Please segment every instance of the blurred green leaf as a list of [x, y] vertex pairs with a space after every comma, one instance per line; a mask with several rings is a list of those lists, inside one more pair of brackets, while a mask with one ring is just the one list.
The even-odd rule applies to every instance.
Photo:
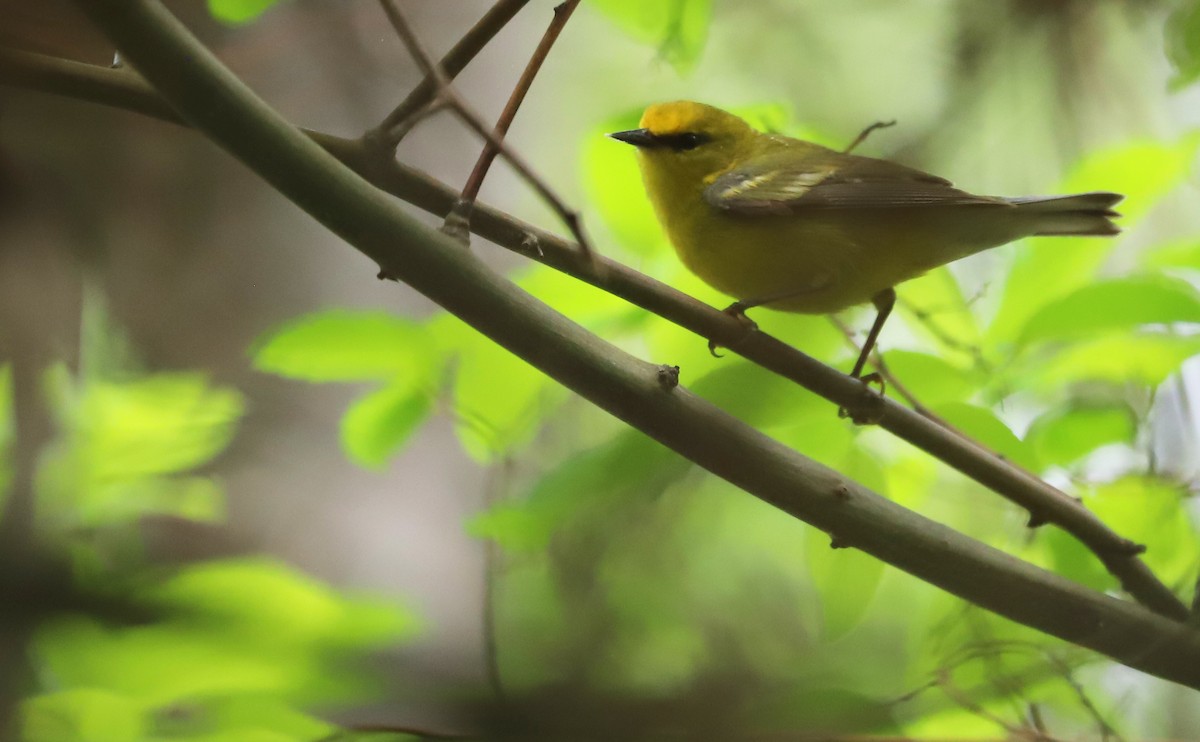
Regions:
[[1025, 383], [1053, 393], [1062, 386], [1087, 381], [1100, 381], [1115, 384], [1134, 383], [1151, 387], [1161, 384], [1166, 378], [1177, 371], [1185, 360], [1200, 353], [1200, 337], [1144, 333], [1134, 335], [1118, 334], [1072, 344], [1061, 349], [1055, 349], [1050, 358], [1037, 366], [1025, 378]]
[[1170, 90], [1178, 90], [1195, 82], [1200, 76], [1200, 3], [1195, 0], [1183, 0], [1168, 17], [1164, 27], [1164, 43], [1166, 54], [1177, 74], [1167, 83]]
[[208, 11], [215, 19], [233, 25], [239, 25], [249, 23], [255, 20], [266, 11], [281, 0], [207, 0]]
[[269, 694], [278, 699], [330, 702], [342, 698], [361, 697], [371, 689], [374, 678], [360, 668], [351, 669], [343, 663], [365, 651], [404, 639], [414, 631], [415, 617], [398, 607], [372, 600], [342, 599], [325, 586], [271, 561], [244, 559], [190, 565], [159, 585], [146, 587], [142, 596], [165, 613], [156, 623], [126, 627], [108, 627], [93, 619], [78, 616], [45, 622], [37, 629], [32, 657], [39, 668], [64, 689], [97, 688], [126, 695], [145, 709], [239, 694]]
[[948, 268], [943, 267], [931, 271], [901, 285], [898, 291], [898, 309], [908, 320], [907, 324], [924, 337], [932, 341], [948, 353], [975, 360], [964, 354], [964, 349], [980, 348], [982, 343], [979, 324], [962, 293], [962, 289], [954, 275]]
[[[1000, 307], [987, 333], [989, 344], [996, 347], [1015, 340], [1026, 321], [1045, 305], [1090, 283], [1114, 247], [1116, 241], [1090, 237], [1035, 237], [1016, 250], [1016, 257], [1005, 284]], [[1139, 141], [1095, 153], [1086, 158], [1058, 190], [1063, 193], [1110, 190], [1125, 194], [1126, 198], [1118, 207], [1125, 217], [1120, 220], [1123, 229], [1128, 229], [1173, 189], [1182, 183], [1190, 172], [1200, 140], [1200, 136], [1193, 132], [1174, 143]]]
[[662, 251], [668, 244], [645, 192], [634, 148], [604, 136], [609, 133], [637, 128], [641, 111], [637, 110], [606, 120], [588, 134], [582, 152], [582, 176], [589, 203], [597, 209], [605, 224], [624, 248], [637, 255], [648, 255]]
[[1136, 432], [1136, 421], [1131, 410], [1126, 405], [1107, 405], [1053, 409], [1034, 420], [1026, 436], [1026, 440], [1043, 464], [1064, 466], [1077, 461], [1101, 446], [1112, 443], [1129, 443]]
[[884, 356], [888, 367], [897, 380], [924, 405], [936, 405], [945, 402], [964, 402], [969, 400], [979, 388], [981, 381], [979, 374], [958, 368], [940, 357], [928, 354], [902, 350], [888, 350]]
[[555, 532], [568, 520], [609, 514], [617, 503], [635, 494], [648, 495], [658, 491], [691, 468], [688, 462], [639, 432], [630, 431], [619, 435], [608, 442], [591, 450], [576, 454], [546, 473], [522, 499], [499, 504], [472, 520], [467, 529], [474, 536], [491, 539], [507, 549], [522, 552], [539, 552], [544, 550]]
[[429, 332], [424, 325], [402, 317], [384, 312], [370, 311], [355, 312], [337, 310], [306, 315], [291, 321], [259, 340], [252, 352], [255, 366], [259, 370], [283, 376], [312, 382], [386, 380], [396, 376], [425, 377], [442, 362]]
[[1025, 344], [1048, 339], [1064, 339], [1101, 331], [1132, 328], [1145, 324], [1200, 323], [1200, 292], [1186, 281], [1161, 275], [1146, 275], [1098, 282], [1088, 285], [1045, 305], [1029, 318], [1019, 335], [1019, 342]]
[[660, 56], [667, 61], [681, 74], [690, 71], [696, 64], [706, 42], [712, 9], [712, 0], [661, 0], [657, 2], [645, 2], [641, 0], [594, 0], [593, 4], [619, 26], [623, 31], [639, 41], [656, 45]]
[[453, 385], [453, 407], [458, 437], [464, 448], [476, 461], [485, 462], [528, 443], [533, 437], [546, 416], [567, 396], [564, 388], [553, 382], [541, 372], [499, 345], [454, 320], [453, 324], [460, 327], [441, 339], [453, 343], [458, 362]]
[[126, 383], [92, 382], [85, 387], [76, 406], [66, 412], [74, 440], [74, 450], [83, 465], [83, 486], [94, 487], [135, 478], [183, 471], [207, 462], [226, 447], [232, 439], [244, 405], [241, 395], [234, 390], [211, 386], [202, 374], [158, 374]]
[[934, 407], [934, 412], [965, 434], [1001, 456], [1032, 471], [1038, 471], [1040, 466], [1036, 456], [1031, 447], [1017, 437], [1005, 423], [999, 419], [993, 411], [987, 408], [963, 403], [948, 403]]
[[1148, 476], [1130, 475], [1096, 487], [1083, 495], [1084, 505], [1093, 511], [1102, 522], [1113, 524], [1122, 537], [1147, 545], [1147, 550], [1141, 557], [1158, 578], [1168, 585], [1193, 587], [1196, 565], [1200, 560], [1200, 539], [1188, 513], [1187, 489], [1179, 484]]
[[[833, 641], [848, 633], [864, 619], [884, 572], [884, 562], [853, 548], [832, 548], [831, 543], [836, 534], [826, 537], [813, 533], [806, 540], [806, 560], [813, 583], [820, 595], [822, 610], [822, 637], [827, 641]], [[837, 468], [848, 476], [877, 493], [886, 495], [887, 482], [882, 467], [868, 454], [859, 449], [851, 449], [843, 466]]]
[[177, 739], [192, 742], [206, 742], [250, 740], [268, 742], [308, 742], [325, 738], [337, 729], [331, 724], [296, 710], [292, 705], [268, 694], [240, 694], [223, 697], [205, 697], [202, 703], [182, 703], [156, 716], [153, 740]]
[[410, 379], [403, 377], [397, 381], [362, 397], [352, 403], [341, 420], [341, 438], [343, 447], [349, 457], [361, 466], [372, 469], [380, 469], [401, 449], [415, 431], [427, 418], [432, 408], [432, 400], [426, 390], [414, 389]]
[[1200, 270], [1200, 242], [1193, 238], [1176, 242], [1171, 242], [1158, 246], [1149, 248], [1140, 254], [1142, 264], [1150, 268], [1185, 268]]
[[123, 695], [93, 688], [80, 688], [34, 696], [22, 702], [20, 709], [22, 733], [21, 742], [141, 742], [145, 739], [146, 727], [145, 711], [140, 704]]

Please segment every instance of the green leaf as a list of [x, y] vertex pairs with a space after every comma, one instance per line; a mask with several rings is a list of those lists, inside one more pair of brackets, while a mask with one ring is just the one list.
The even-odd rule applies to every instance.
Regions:
[[140, 704], [123, 695], [93, 688], [79, 688], [32, 697], [21, 704], [20, 711], [23, 742], [140, 742], [145, 739], [146, 727], [145, 711]]
[[898, 290], [898, 307], [908, 320], [907, 324], [924, 337], [935, 343], [946, 352], [968, 360], [974, 360], [964, 349], [981, 348], [981, 332], [977, 319], [968, 305], [958, 281], [949, 269], [941, 267], [902, 284]]
[[[1019, 248], [1005, 284], [1000, 307], [987, 334], [990, 344], [996, 347], [1015, 340], [1026, 321], [1045, 305], [1091, 283], [1115, 245], [1115, 240], [1090, 237], [1036, 237]], [[1138, 141], [1095, 153], [1087, 158], [1057, 191], [1064, 193], [1114, 189], [1127, 197], [1118, 207], [1124, 216], [1119, 222], [1126, 231], [1166, 195], [1183, 182], [1191, 171], [1200, 137], [1194, 132], [1173, 143]]]
[[291, 378], [314, 382], [341, 381], [386, 380], [402, 375], [426, 377], [432, 369], [440, 366], [441, 359], [426, 327], [409, 319], [384, 312], [370, 311], [355, 312], [337, 310], [307, 315], [291, 321], [259, 341], [252, 352], [255, 366], [259, 370]]
[[[836, 534], [829, 537], [814, 532], [809, 534], [805, 541], [806, 560], [813, 583], [821, 596], [822, 618], [822, 637], [827, 641], [833, 641], [843, 636], [859, 624], [866, 615], [884, 572], [884, 562], [853, 548], [831, 548], [831, 540]], [[882, 467], [861, 449], [852, 449], [843, 466], [838, 468], [858, 482], [878, 493], [886, 494], [886, 479]]]
[[1200, 336], [1178, 336], [1146, 333], [1137, 335], [1118, 334], [1078, 343], [1056, 350], [1050, 360], [1040, 365], [1023, 377], [1025, 382], [1046, 391], [1053, 391], [1064, 385], [1090, 381], [1100, 381], [1115, 384], [1134, 383], [1152, 387], [1156, 386], [1178, 370], [1185, 360], [1200, 353]]
[[372, 469], [382, 468], [403, 446], [415, 431], [427, 418], [432, 408], [432, 399], [424, 389], [416, 389], [409, 379], [402, 379], [360, 398], [349, 407], [341, 421], [341, 438], [343, 447], [349, 457], [359, 465]]
[[887, 366], [898, 381], [924, 405], [936, 405], [945, 402], [964, 402], [970, 399], [979, 388], [982, 380], [977, 374], [958, 368], [940, 357], [923, 353], [901, 350], [888, 350], [884, 356]]
[[1188, 513], [1187, 488], [1178, 484], [1147, 476], [1128, 476], [1096, 487], [1092, 492], [1083, 494], [1083, 501], [1103, 522], [1113, 524], [1120, 535], [1148, 546], [1142, 558], [1158, 578], [1168, 585], [1182, 585], [1186, 580], [1189, 590], [1195, 581], [1195, 566], [1200, 559], [1200, 539]]
[[489, 461], [505, 452], [524, 445], [530, 441], [545, 417], [565, 396], [565, 391], [539, 371], [507, 350], [472, 330], [458, 349], [459, 361], [453, 387], [456, 430], [465, 450], [478, 461]]
[[249, 23], [255, 20], [266, 11], [279, 2], [279, 0], [207, 0], [209, 13], [216, 19], [231, 25], [240, 25]]
[[994, 452], [1032, 471], [1038, 471], [1040, 467], [1032, 448], [1018, 438], [1005, 423], [998, 418], [990, 409], [962, 403], [948, 403], [934, 408], [934, 412], [968, 436]]
[[704, 47], [711, 18], [712, 0], [660, 0], [654, 3], [641, 0], [595, 0], [592, 4], [611, 19], [625, 32], [637, 40], [657, 46], [661, 57], [667, 61], [682, 75], [694, 67]]
[[183, 471], [207, 462], [226, 447], [232, 438], [244, 407], [241, 395], [234, 390], [211, 387], [204, 376], [197, 374], [161, 374], [128, 383], [93, 382], [85, 389], [82, 401], [74, 412], [72, 426], [78, 438], [77, 449], [86, 469], [85, 482], [91, 485], [102, 485], [131, 478]]
[[581, 165], [583, 180], [589, 203], [597, 209], [601, 218], [622, 247], [637, 255], [649, 255], [662, 252], [667, 244], [665, 235], [658, 222], [644, 188], [635, 153], [633, 148], [604, 136], [609, 133], [637, 128], [641, 109], [606, 120], [590, 132], [584, 144]]
[[1142, 265], [1151, 268], [1186, 268], [1195, 270], [1200, 269], [1200, 242], [1194, 238], [1181, 241], [1169, 243], [1143, 251], [1140, 256]]
[[1161, 275], [1148, 275], [1099, 282], [1083, 287], [1044, 306], [1030, 318], [1020, 333], [1019, 343], [1026, 344], [1042, 340], [1072, 338], [1101, 331], [1132, 328], [1145, 324], [1200, 323], [1200, 292], [1186, 281]]
[[1033, 422], [1026, 436], [1026, 440], [1043, 464], [1065, 466], [1077, 461], [1103, 445], [1114, 443], [1129, 443], [1136, 433], [1136, 422], [1131, 410], [1124, 405], [1108, 405], [1055, 409], [1041, 416]]
[[1193, 0], [1180, 4], [1167, 19], [1164, 29], [1165, 53], [1177, 73], [1168, 83], [1169, 90], [1178, 90], [1195, 82], [1200, 76], [1200, 2]]
[[12, 384], [11, 379], [11, 366], [4, 364], [0, 364], [0, 510], [3, 509], [6, 494], [11, 483], [12, 471], [11, 451], [15, 438], [15, 421], [13, 415]]

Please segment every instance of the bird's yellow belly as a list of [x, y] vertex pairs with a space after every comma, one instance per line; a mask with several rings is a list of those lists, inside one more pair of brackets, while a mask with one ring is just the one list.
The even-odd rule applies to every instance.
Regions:
[[[971, 252], [1007, 241], [1014, 236], [975, 234], [967, 222], [964, 231], [933, 210], [915, 216], [883, 211], [868, 215], [843, 216], [833, 211], [816, 211], [803, 217], [794, 215], [743, 217], [722, 214], [704, 205], [702, 213], [692, 213], [666, 223], [668, 234], [682, 262], [708, 284], [738, 300], [763, 304], [775, 309], [803, 313], [829, 313], [867, 302], [877, 293]], [[896, 243], [897, 235], [903, 235], [903, 244]]]

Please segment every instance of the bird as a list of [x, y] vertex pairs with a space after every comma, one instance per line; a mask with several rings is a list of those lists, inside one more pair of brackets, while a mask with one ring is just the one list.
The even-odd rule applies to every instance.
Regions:
[[703, 103], [681, 100], [647, 106], [637, 128], [607, 135], [635, 147], [646, 192], [658, 219], [682, 263], [708, 285], [736, 300], [724, 310], [753, 327], [744, 312], [756, 307], [806, 314], [828, 314], [870, 302], [878, 311], [850, 376], [879, 382], [878, 376], [861, 374], [896, 300], [896, 285], [964, 257], [1032, 235], [1118, 235], [1113, 207], [1125, 197], [1111, 192], [1016, 198], [977, 195], [955, 188], [949, 180], [897, 163], [850, 153], [871, 130], [891, 124], [874, 124], [843, 152], [783, 135], [758, 131], [736, 115]]

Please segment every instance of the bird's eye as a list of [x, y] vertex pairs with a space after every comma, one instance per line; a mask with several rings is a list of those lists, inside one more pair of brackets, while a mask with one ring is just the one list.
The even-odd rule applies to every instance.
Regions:
[[661, 138], [669, 148], [676, 151], [682, 151], [691, 150], [709, 141], [710, 137], [704, 134], [693, 132], [683, 132]]

